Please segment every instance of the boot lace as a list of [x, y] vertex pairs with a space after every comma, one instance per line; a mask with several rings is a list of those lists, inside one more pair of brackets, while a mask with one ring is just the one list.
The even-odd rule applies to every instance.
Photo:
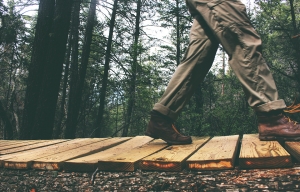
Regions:
[[291, 105], [286, 107], [286, 110], [285, 108], [284, 112], [289, 113], [299, 113], [300, 111], [300, 103], [295, 105], [294, 103]]
[[[283, 111], [286, 113], [294, 114], [295, 113], [299, 113], [300, 111], [300, 103], [296, 104], [295, 106], [294, 102], [292, 105], [285, 107], [287, 108]], [[286, 120], [287, 118], [289, 122], [293, 122], [295, 126], [297, 123], [298, 125], [298, 122], [293, 120], [286, 116], [285, 115]]]
[[181, 135], [178, 131], [174, 124], [172, 124], [172, 127], [175, 132], [180, 135]]
[[294, 123], [294, 125], [298, 124], [298, 122], [293, 120], [289, 117], [288, 116], [284, 116], [284, 118], [288, 119], [288, 121]]

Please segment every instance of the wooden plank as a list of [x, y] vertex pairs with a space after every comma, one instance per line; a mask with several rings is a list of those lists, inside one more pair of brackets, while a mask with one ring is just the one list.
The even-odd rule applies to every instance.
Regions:
[[70, 160], [76, 158], [82, 157], [83, 156], [92, 154], [109, 148], [119, 144], [126, 141], [130, 139], [129, 137], [121, 137], [117, 138], [113, 138], [105, 140], [100, 140], [96, 142], [96, 141], [92, 144], [87, 145], [73, 149], [59, 153], [49, 156], [34, 160], [32, 166], [33, 169], [54, 170], [61, 170], [63, 167], [64, 161]]
[[222, 136], [214, 137], [189, 158], [187, 159], [186, 164], [187, 162], [187, 167], [192, 170], [213, 170], [230, 169], [234, 168], [234, 163], [239, 143], [239, 136], [237, 135], [234, 135], [230, 136]]
[[258, 137], [258, 134], [246, 134], [248, 135], [244, 135], [242, 141], [240, 154], [239, 159], [239, 164], [241, 168], [274, 168], [291, 167], [292, 165], [291, 157], [289, 153], [276, 141], [260, 141]]
[[8, 149], [15, 148], [19, 147], [26, 146], [38, 143], [44, 142], [46, 140], [32, 140], [28, 141], [24, 140], [25, 141], [16, 142], [10, 145], [8, 145], [0, 146], [0, 151], [6, 150]]
[[2, 145], [14, 143], [23, 142], [34, 141], [32, 140], [0, 140], [0, 144], [2, 147]]
[[30, 150], [33, 149], [43, 147], [50, 145], [56, 144], [59, 143], [66, 141], [67, 140], [47, 140], [49, 141], [40, 142], [24, 146], [19, 146], [21, 147], [7, 149], [0, 151], [0, 155], [2, 155], [14, 153], [22, 151]]
[[87, 156], [71, 160], [64, 163], [64, 170], [77, 171], [94, 171], [97, 167], [98, 161], [113, 156], [129, 151], [137, 147], [139, 147], [153, 140], [153, 139], [147, 136], [136, 136], [128, 141], [116, 146], [101, 152], [97, 153]]
[[27, 151], [21, 152], [0, 156], [0, 160], [5, 168], [20, 169], [26, 169], [30, 168], [33, 161], [33, 160], [44, 157], [56, 154], [61, 152], [66, 151], [86, 145], [90, 144], [100, 139], [90, 139], [86, 138], [84, 139], [76, 139], [68, 141], [54, 145], [44, 147]]
[[153, 170], [172, 171], [181, 171], [185, 166], [185, 160], [193, 153], [200, 148], [203, 144], [209, 140], [209, 137], [193, 137], [193, 143], [188, 145], [174, 145], [147, 157], [141, 160], [139, 164], [139, 167], [144, 170]]
[[108, 171], [135, 171], [138, 166], [139, 161], [147, 156], [152, 154], [165, 148], [169, 145], [168, 144], [162, 140], [158, 139], [160, 140], [155, 140], [151, 142], [140, 147], [135, 148], [131, 150], [120, 154], [115, 156], [100, 160], [98, 163], [98, 168], [99, 170]]
[[299, 161], [300, 161], [300, 142], [285, 142], [285, 149], [293, 156]]
[[[28, 155], [32, 155], [31, 153], [35, 154], [33, 153], [37, 152], [41, 150], [37, 148], [34, 149], [25, 151], [21, 151], [10, 154], [1, 155], [0, 158], [0, 166], [3, 161], [4, 160], [8, 159], [15, 158], [22, 156]], [[65, 145], [62, 143], [66, 142], [70, 142], [73, 140], [64, 139], [66, 140], [62, 140], [62, 142], [55, 144], [56, 145], [41, 147], [44, 149], [48, 149], [52, 150], [53, 148], [57, 148], [57, 147]], [[75, 139], [76, 141], [74, 142], [79, 142], [77, 141], [79, 140]]]
[[0, 140], [0, 145], [1, 147], [9, 145], [15, 145], [13, 144], [23, 143], [30, 142], [33, 140]]

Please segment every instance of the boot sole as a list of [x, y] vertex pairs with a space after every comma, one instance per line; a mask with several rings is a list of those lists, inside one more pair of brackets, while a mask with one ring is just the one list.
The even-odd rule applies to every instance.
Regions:
[[282, 141], [300, 141], [300, 137], [288, 137], [272, 136], [259, 136], [259, 139], [262, 141], [279, 141], [277, 140]]
[[173, 145], [185, 145], [193, 143], [192, 142], [192, 141], [182, 143], [178, 142], [169, 141], [167, 140], [163, 140], [166, 141], [168, 144]]
[[[168, 140], [167, 140], [160, 138], [169, 144], [172, 145], [180, 145], [191, 144], [192, 142], [192, 140], [187, 142], [176, 142]], [[155, 139], [159, 139], [160, 137], [157, 136], [147, 132], [145, 132], [145, 135]]]
[[155, 139], [159, 139], [159, 137], [150, 133], [146, 132], [145, 131], [145, 135]]

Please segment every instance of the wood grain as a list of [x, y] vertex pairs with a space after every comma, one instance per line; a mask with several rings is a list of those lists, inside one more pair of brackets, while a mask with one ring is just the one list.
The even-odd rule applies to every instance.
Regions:
[[197, 150], [206, 142], [209, 140], [209, 137], [193, 137], [193, 142], [192, 144], [184, 145], [176, 145], [170, 146], [163, 150], [156, 153], [145, 158], [140, 161], [139, 166], [142, 170], [153, 170], [174, 171], [181, 171], [185, 166], [185, 160], [192, 154]]
[[6, 150], [9, 149], [16, 148], [24, 146], [26, 146], [38, 143], [44, 142], [46, 140], [32, 140], [28, 141], [25, 141], [21, 142], [23, 141], [15, 142], [17, 141], [11, 142], [7, 142], [11, 144], [8, 145], [1, 145], [0, 147], [0, 151]]
[[187, 159], [186, 164], [187, 162], [187, 167], [192, 170], [213, 170], [230, 169], [234, 168], [234, 163], [236, 156], [239, 143], [239, 136], [237, 135], [233, 135], [231, 136], [222, 136], [214, 137], [209, 141], [201, 148], [189, 158]]
[[0, 151], [0, 155], [2, 155], [14, 153], [22, 151], [22, 152], [24, 151], [31, 150], [33, 149], [47, 146], [52, 145], [66, 141], [67, 140], [49, 140], [47, 141], [46, 141], [35, 143], [28, 145], [18, 147], [7, 149]]
[[300, 161], [300, 142], [285, 142], [285, 149], [293, 156], [299, 161]]
[[138, 166], [139, 161], [143, 158], [167, 147], [167, 143], [159, 139], [151, 142], [140, 147], [135, 148], [131, 150], [120, 154], [115, 156], [100, 160], [98, 163], [98, 169], [100, 170], [113, 171], [135, 171]]
[[65, 170], [76, 171], [94, 171], [97, 167], [98, 161], [114, 156], [118, 155], [118, 154], [126, 152], [131, 150], [137, 147], [139, 147], [153, 140], [153, 139], [147, 136], [136, 136], [128, 141], [116, 146], [101, 152], [100, 152], [90, 155], [84, 157], [78, 158], [64, 162], [64, 168]]
[[26, 169], [30, 168], [33, 161], [33, 160], [51, 155], [72, 149], [85, 145], [92, 143], [96, 140], [92, 139], [84, 138], [86, 139], [76, 139], [59, 143], [55, 145], [48, 146], [35, 149], [6, 155], [0, 156], [0, 161], [1, 159], [2, 164], [5, 168], [20, 169]]
[[1, 147], [5, 146], [12, 145], [20, 143], [24, 143], [22, 144], [33, 141], [31, 140], [0, 140], [0, 145]]
[[242, 141], [240, 154], [239, 159], [239, 163], [240, 167], [245, 168], [271, 168], [288, 167], [292, 166], [292, 163], [290, 155], [277, 141], [260, 141], [258, 137], [258, 134], [246, 134], [248, 135], [244, 135]]
[[86, 145], [76, 148], [72, 149], [49, 156], [37, 159], [34, 160], [31, 167], [34, 169], [53, 170], [61, 170], [65, 161], [80, 157], [89, 155], [94, 153], [99, 152], [119, 144], [126, 141], [130, 139], [129, 137], [117, 137], [119, 138], [103, 139], [96, 139], [94, 143]]

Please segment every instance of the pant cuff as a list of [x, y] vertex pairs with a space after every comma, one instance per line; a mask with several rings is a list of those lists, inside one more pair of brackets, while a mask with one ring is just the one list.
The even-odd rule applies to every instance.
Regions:
[[153, 108], [153, 110], [157, 111], [162, 114], [169, 117], [170, 118], [174, 121], [177, 119], [178, 115], [179, 114], [174, 113], [176, 112], [169, 109], [169, 108], [159, 103], [156, 103]]
[[277, 110], [286, 108], [286, 104], [285, 104], [284, 100], [280, 99], [280, 100], [273, 101], [257, 106], [253, 107], [254, 111], [257, 112], [268, 112], [273, 110]]

